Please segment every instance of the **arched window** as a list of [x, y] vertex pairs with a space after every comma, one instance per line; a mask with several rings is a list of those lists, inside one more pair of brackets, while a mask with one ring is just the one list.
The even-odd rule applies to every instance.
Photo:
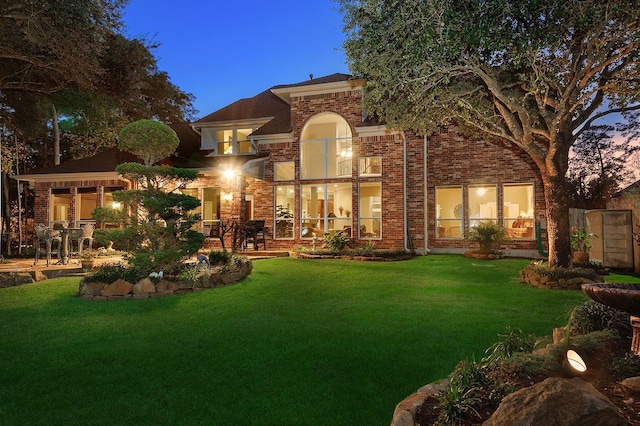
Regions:
[[321, 113], [310, 119], [305, 125], [301, 134], [300, 148], [301, 156], [301, 179], [333, 178], [338, 177], [352, 177], [352, 135], [350, 126], [342, 116], [334, 113]]

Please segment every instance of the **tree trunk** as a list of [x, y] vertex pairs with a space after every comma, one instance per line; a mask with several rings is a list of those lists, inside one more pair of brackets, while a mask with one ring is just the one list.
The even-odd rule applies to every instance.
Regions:
[[[11, 208], [9, 203], [10, 197], [8, 185], [7, 173], [3, 172], [0, 174], [2, 181], [1, 188], [2, 186], [2, 195], [3, 199], [2, 206], [2, 212], [4, 229], [4, 234], [3, 238], [6, 249], [5, 252], [9, 255], [11, 255]], [[3, 230], [0, 228], [1, 233]]]
[[54, 135], [54, 165], [60, 165], [60, 134], [57, 109], [54, 104], [52, 104], [52, 120]]
[[547, 218], [547, 230], [549, 250], [549, 255], [548, 259], [549, 267], [569, 267], [571, 263], [570, 228], [569, 213], [569, 198], [564, 175], [549, 176], [542, 173], [545, 199], [547, 210], [546, 214]]

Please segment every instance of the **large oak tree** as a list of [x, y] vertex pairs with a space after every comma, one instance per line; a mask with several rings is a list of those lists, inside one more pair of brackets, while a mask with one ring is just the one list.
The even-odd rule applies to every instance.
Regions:
[[482, 137], [506, 139], [528, 154], [540, 170], [546, 199], [550, 265], [567, 266], [570, 261], [568, 198], [566, 179], [570, 149], [575, 140], [598, 119], [612, 113], [639, 108], [640, 90], [640, 3], [636, 0], [481, 0], [339, 0], [344, 15], [346, 38], [345, 47], [352, 73], [366, 79], [365, 108], [393, 127], [431, 132], [441, 125], [454, 122]]

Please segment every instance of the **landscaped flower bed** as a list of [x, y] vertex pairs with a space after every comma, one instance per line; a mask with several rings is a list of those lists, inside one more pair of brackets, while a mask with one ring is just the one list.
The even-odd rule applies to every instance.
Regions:
[[224, 265], [211, 268], [207, 266], [193, 267], [194, 273], [188, 276], [170, 277], [165, 278], [159, 274], [141, 279], [135, 283], [130, 283], [121, 277], [109, 283], [94, 281], [91, 276], [83, 278], [79, 285], [78, 297], [88, 300], [115, 300], [140, 299], [181, 294], [229, 285], [239, 282], [252, 272], [252, 264], [250, 260], [244, 257], [237, 257], [234, 261]]

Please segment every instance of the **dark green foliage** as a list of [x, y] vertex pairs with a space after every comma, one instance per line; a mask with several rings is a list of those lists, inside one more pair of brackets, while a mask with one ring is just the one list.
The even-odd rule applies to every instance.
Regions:
[[478, 242], [480, 245], [480, 251], [483, 253], [490, 253], [497, 248], [498, 244], [506, 240], [505, 229], [493, 221], [486, 221], [474, 226], [469, 230], [468, 235], [469, 240]]
[[489, 354], [486, 358], [488, 362], [500, 362], [511, 357], [516, 353], [530, 353], [535, 349], [538, 339], [534, 334], [525, 333], [524, 331], [520, 329], [513, 330], [508, 326], [504, 333], [498, 334], [500, 340], [489, 348], [484, 352]]
[[596, 331], [600, 331], [608, 329], [614, 330], [622, 337], [631, 337], [631, 327], [629, 321], [630, 316], [626, 313], [592, 300], [588, 300], [575, 308], [572, 312], [571, 317], [571, 331], [580, 334], [587, 334]]
[[484, 367], [474, 361], [462, 361], [450, 377], [449, 384], [444, 391], [437, 395], [441, 412], [439, 420], [449, 425], [456, 425], [461, 424], [465, 416], [470, 414], [474, 414], [479, 417], [476, 407], [482, 402], [478, 395], [480, 389], [486, 385], [488, 380], [486, 376]]
[[118, 136], [118, 147], [122, 150], [127, 151], [142, 158], [146, 166], [150, 166], [162, 159], [173, 155], [179, 144], [179, 139], [175, 131], [165, 124], [154, 120], [139, 120], [125, 126], [120, 132]]
[[122, 263], [106, 263], [101, 265], [91, 273], [85, 277], [85, 282], [92, 282], [111, 283], [119, 279], [123, 279], [128, 282], [135, 283], [147, 276], [147, 273], [143, 273], [138, 269], [130, 268]]
[[640, 356], [637, 355], [631, 352], [628, 352], [622, 356], [614, 359], [609, 366], [609, 370], [620, 380], [627, 378], [640, 376]]
[[227, 251], [221, 250], [211, 250], [208, 255], [209, 262], [212, 266], [217, 265], [223, 265], [228, 263], [232, 259], [233, 254]]
[[329, 249], [333, 253], [340, 253], [344, 248], [350, 241], [350, 237], [344, 232], [340, 230], [336, 231], [332, 231], [324, 235], [323, 247]]

